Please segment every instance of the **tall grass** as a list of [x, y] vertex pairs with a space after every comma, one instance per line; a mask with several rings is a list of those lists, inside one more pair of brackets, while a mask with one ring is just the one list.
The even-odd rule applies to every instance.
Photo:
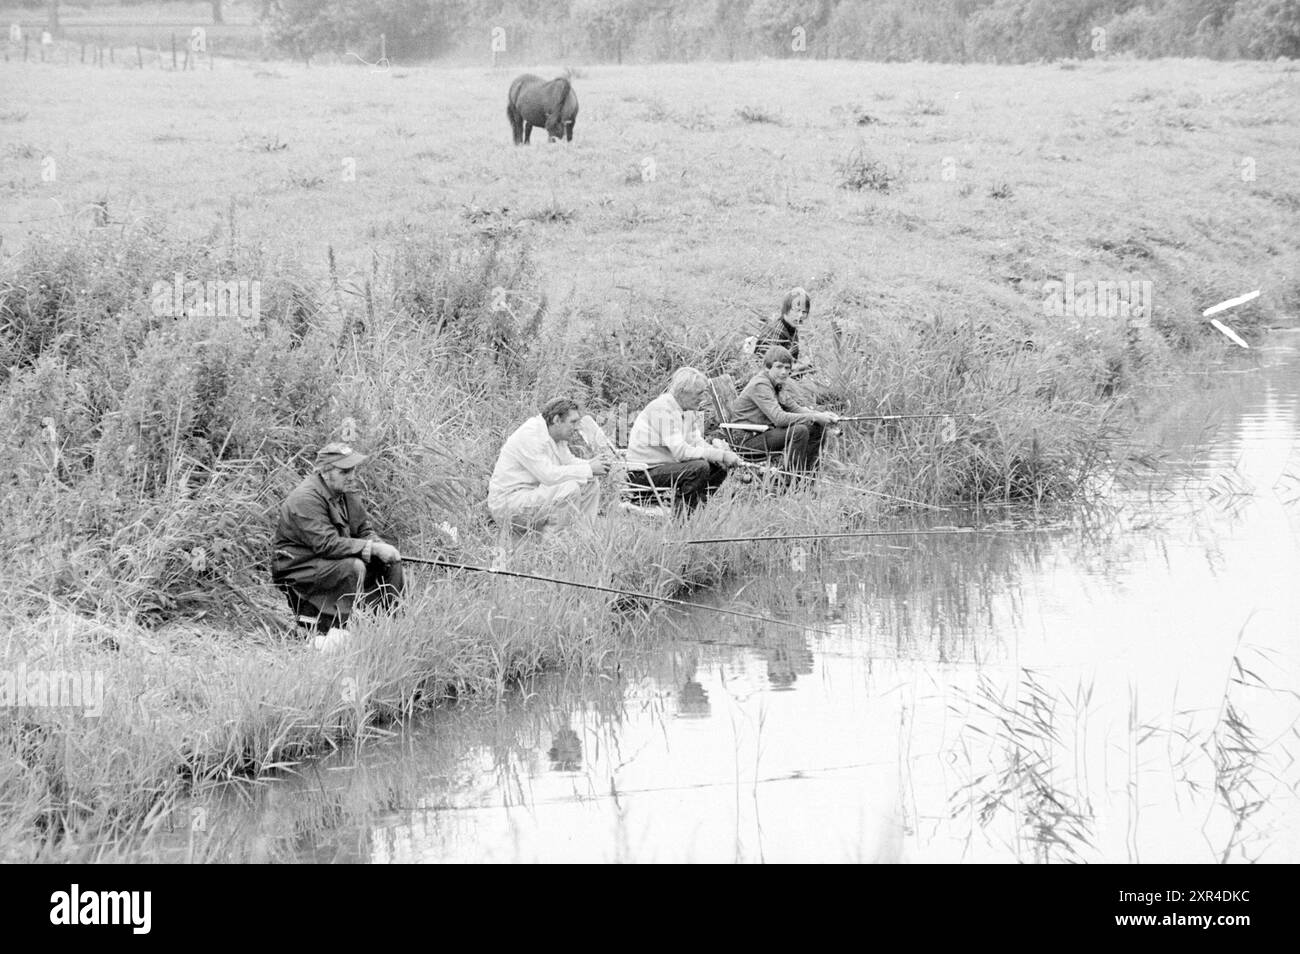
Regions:
[[[4, 665], [104, 671], [108, 691], [104, 715], [94, 719], [56, 709], [6, 710], [0, 717], [0, 854], [7, 858], [93, 856], [94, 846], [154, 824], [191, 788], [257, 776], [378, 730], [443, 697], [498, 692], [522, 674], [544, 667], [593, 667], [645, 630], [642, 608], [526, 582], [414, 573], [414, 592], [403, 617], [362, 622], [365, 645], [343, 658], [310, 656], [286, 630], [283, 598], [266, 582], [274, 506], [305, 473], [315, 447], [344, 435], [373, 455], [363, 478], [381, 529], [409, 552], [432, 556], [450, 546], [440, 523], [459, 528], [458, 556], [490, 560], [497, 538], [480, 503], [500, 441], [548, 395], [568, 390], [598, 412], [622, 400], [639, 409], [682, 363], [745, 377], [754, 369], [735, 334], [634, 310], [614, 328], [549, 306], [524, 239], [500, 230], [448, 239], [408, 229], [357, 273], [341, 274], [331, 254], [324, 281], [299, 262], [230, 233], [187, 240], [146, 225], [42, 239], [7, 264], [0, 282], [0, 515], [8, 542], [1, 556]], [[1107, 407], [1131, 360], [1156, 361], [1173, 347], [1158, 331], [1139, 341], [1073, 336], [1058, 328], [962, 318], [926, 326], [901, 322], [845, 332], [819, 372], [823, 401], [860, 413], [973, 412], [945, 434], [927, 426], [869, 428], [845, 434], [838, 452], [856, 469], [855, 483], [915, 499], [1072, 499], [1111, 463], [1116, 427]], [[841, 525], [870, 518], [879, 499], [842, 486], [803, 496], [769, 499], [756, 487], [731, 487], [687, 525], [636, 523], [616, 512], [596, 526], [500, 555], [516, 568], [667, 595], [714, 583], [764, 557], [745, 544], [682, 548], [683, 538]], [[188, 280], [243, 279], [263, 282], [260, 321], [155, 315], [149, 289], [180, 272]]]

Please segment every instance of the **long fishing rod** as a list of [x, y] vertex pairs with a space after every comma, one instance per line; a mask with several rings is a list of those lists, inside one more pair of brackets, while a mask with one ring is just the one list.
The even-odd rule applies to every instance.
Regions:
[[992, 534], [1012, 534], [1041, 532], [1050, 528], [1000, 529], [967, 528], [904, 530], [879, 530], [771, 535], [756, 536], [689, 539], [681, 542], [687, 545], [721, 543], [815, 539], [857, 538], [863, 537], [945, 535]]
[[798, 623], [666, 597], [640, 592], [515, 571], [499, 569], [485, 566], [407, 556], [403, 555], [401, 561], [425, 565], [478, 572], [544, 582], [664, 603], [690, 609], [700, 609], [754, 621], [792, 627], [813, 632], [822, 635], [832, 635], [825, 631], [811, 628]]
[[[934, 510], [946, 510], [951, 508], [895, 496], [872, 490], [835, 478], [818, 475], [817, 479], [822, 482], [831, 483], [854, 491], [879, 497], [888, 500]], [[775, 467], [771, 465], [742, 461], [740, 466], [745, 468], [788, 477], [801, 477], [805, 475]]]
[[976, 415], [969, 413], [954, 413], [952, 414], [905, 414], [883, 415], [862, 415], [842, 416], [837, 418], [837, 423], [868, 421], [882, 421], [928, 419], [945, 419], [963, 417], [972, 417]]

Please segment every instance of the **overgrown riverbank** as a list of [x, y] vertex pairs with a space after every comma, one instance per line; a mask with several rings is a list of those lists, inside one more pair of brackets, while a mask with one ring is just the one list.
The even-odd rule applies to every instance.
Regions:
[[[374, 454], [365, 483], [382, 527], [410, 553], [490, 561], [497, 539], [480, 505], [500, 440], [547, 395], [567, 390], [603, 417], [618, 400], [638, 409], [681, 363], [744, 377], [752, 365], [737, 347], [740, 335], [648, 314], [609, 327], [569, 324], [570, 314], [547, 312], [526, 244], [504, 237], [410, 235], [357, 279], [321, 281], [233, 235], [196, 243], [143, 227], [45, 239], [8, 264], [3, 287], [3, 473], [5, 670], [102, 672], [103, 711], [89, 718], [81, 708], [23, 707], [4, 711], [1, 850], [6, 859], [92, 857], [105, 843], [156, 824], [189, 788], [260, 775], [400, 719], [449, 694], [498, 692], [517, 675], [547, 666], [597, 666], [644, 630], [642, 609], [613, 610], [607, 597], [517, 581], [447, 576], [412, 568], [413, 594], [405, 617], [364, 627], [366, 645], [347, 657], [320, 658], [289, 633], [282, 597], [265, 582], [271, 514], [322, 442], [344, 436]], [[815, 495], [765, 499], [754, 486], [715, 502], [688, 525], [649, 523], [617, 512], [593, 529], [525, 545], [507, 557], [512, 568], [668, 595], [707, 585], [785, 551], [738, 546], [680, 547], [686, 537], [836, 528], [872, 517], [886, 495], [924, 501], [1069, 500], [1127, 456], [1116, 398], [1129, 382], [1185, 360], [1189, 320], [1163, 313], [1141, 328], [1114, 322], [1080, 331], [1051, 323], [971, 314], [922, 327], [845, 325], [819, 362], [825, 399], [861, 413], [959, 413], [948, 433], [939, 422], [850, 431], [836, 452], [864, 493], [828, 483]], [[261, 283], [259, 320], [170, 314], [155, 292], [177, 274], [200, 283], [239, 275]], [[519, 290], [544, 304], [527, 314], [498, 307], [498, 288]], [[457, 527], [453, 546], [441, 524]]]

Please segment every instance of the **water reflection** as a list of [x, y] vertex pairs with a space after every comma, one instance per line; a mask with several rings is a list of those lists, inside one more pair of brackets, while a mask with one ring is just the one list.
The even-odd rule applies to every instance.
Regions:
[[582, 745], [579, 736], [570, 728], [566, 726], [555, 733], [553, 744], [548, 752], [552, 770], [556, 771], [577, 773], [582, 767]]
[[1300, 514], [1300, 361], [1293, 334], [1282, 336], [1251, 375], [1195, 376], [1147, 425], [1181, 463], [1154, 478], [1129, 474], [1095, 507], [1063, 513], [945, 515], [944, 522], [1058, 525], [1052, 532], [872, 539], [834, 546], [805, 542], [801, 560], [717, 596], [829, 634], [696, 612], [654, 649], [622, 659], [619, 674], [557, 674], [536, 679], [498, 705], [471, 704], [438, 713], [401, 741], [336, 755], [222, 813], [232, 858], [399, 861], [629, 860], [1116, 861], [1300, 860], [1297, 761], [1292, 755], [1300, 674]]

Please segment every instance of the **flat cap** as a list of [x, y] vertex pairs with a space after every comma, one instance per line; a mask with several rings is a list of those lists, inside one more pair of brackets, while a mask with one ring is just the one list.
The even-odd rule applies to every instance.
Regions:
[[343, 469], [355, 467], [367, 459], [367, 456], [354, 451], [349, 445], [341, 442], [333, 442], [326, 445], [319, 450], [315, 459], [315, 466], [319, 468], [328, 466]]

